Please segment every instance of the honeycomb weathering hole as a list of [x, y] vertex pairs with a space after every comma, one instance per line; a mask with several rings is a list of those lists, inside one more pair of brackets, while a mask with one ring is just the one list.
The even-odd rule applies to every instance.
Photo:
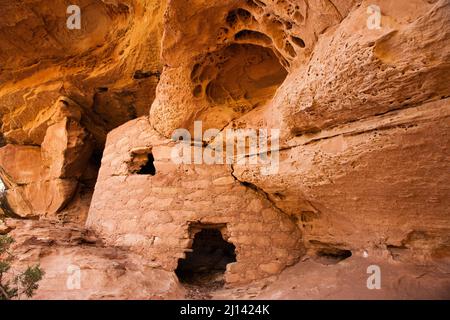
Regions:
[[197, 230], [194, 237], [192, 247], [186, 255], [186, 259], [180, 259], [177, 268], [175, 272], [181, 282], [189, 285], [208, 286], [220, 286], [224, 284], [224, 275], [227, 264], [236, 262], [235, 246], [224, 240], [220, 229], [204, 226]]
[[352, 252], [349, 250], [330, 247], [325, 247], [327, 248], [322, 248], [316, 251], [316, 261], [317, 261], [323, 264], [328, 265], [336, 264], [352, 256]]
[[[272, 49], [264, 46], [246, 43], [234, 43], [216, 52], [208, 54], [203, 60], [194, 66], [191, 76], [194, 83], [193, 95], [197, 97], [205, 97], [214, 105], [227, 105], [234, 109], [235, 112], [242, 114], [261, 104], [266, 102], [273, 97], [277, 89], [285, 79], [288, 73]], [[269, 40], [262, 34], [247, 31], [237, 36], [250, 40], [254, 38]]]

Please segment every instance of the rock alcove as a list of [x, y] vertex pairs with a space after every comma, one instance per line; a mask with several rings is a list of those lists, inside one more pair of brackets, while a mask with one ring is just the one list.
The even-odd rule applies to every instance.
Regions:
[[177, 268], [175, 272], [182, 283], [201, 286], [219, 286], [224, 284], [224, 275], [227, 265], [236, 261], [235, 245], [225, 240], [222, 232], [226, 232], [226, 226], [210, 225], [198, 225], [190, 229], [193, 237], [193, 242], [192, 246], [184, 259], [179, 260]]

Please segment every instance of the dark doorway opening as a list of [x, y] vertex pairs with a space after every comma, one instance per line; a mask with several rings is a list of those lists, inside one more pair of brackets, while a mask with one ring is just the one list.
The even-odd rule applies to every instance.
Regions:
[[181, 282], [190, 285], [204, 286], [213, 289], [223, 286], [224, 282], [224, 275], [227, 264], [236, 262], [235, 246], [229, 242], [225, 241], [219, 228], [215, 227], [201, 227], [194, 229], [195, 234], [191, 251], [187, 253], [186, 258], [179, 260], [178, 266], [175, 272]]

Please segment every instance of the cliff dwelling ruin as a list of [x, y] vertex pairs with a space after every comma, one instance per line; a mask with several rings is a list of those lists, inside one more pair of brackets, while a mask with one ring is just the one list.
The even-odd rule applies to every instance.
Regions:
[[224, 235], [227, 232], [226, 225], [215, 225], [193, 224], [189, 226], [190, 237], [193, 241], [191, 251], [187, 253], [185, 259], [180, 259], [175, 273], [176, 273], [181, 282], [203, 285], [209, 285], [223, 282], [223, 276], [227, 268], [227, 265], [236, 261], [235, 246], [224, 239]]

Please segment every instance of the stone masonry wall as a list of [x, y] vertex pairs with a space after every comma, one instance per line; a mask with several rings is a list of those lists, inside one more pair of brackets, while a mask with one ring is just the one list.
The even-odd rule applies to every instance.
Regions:
[[[232, 169], [230, 165], [178, 165], [171, 161], [171, 152], [174, 142], [163, 138], [151, 128], [147, 116], [126, 123], [109, 134], [86, 226], [94, 229], [102, 235], [109, 244], [129, 248], [153, 261], [155, 267], [160, 267], [172, 271], [176, 269], [178, 261], [192, 245], [193, 234], [189, 234], [189, 226], [193, 224], [226, 224], [225, 240], [236, 245], [236, 263], [228, 264], [225, 278], [227, 283], [241, 283], [280, 273], [285, 267], [296, 263], [303, 252], [300, 231], [289, 217], [276, 209], [264, 196], [251, 188], [243, 185], [232, 176]], [[142, 149], [152, 151], [156, 172], [154, 176], [129, 173], [133, 164], [133, 154], [142, 153]]]

